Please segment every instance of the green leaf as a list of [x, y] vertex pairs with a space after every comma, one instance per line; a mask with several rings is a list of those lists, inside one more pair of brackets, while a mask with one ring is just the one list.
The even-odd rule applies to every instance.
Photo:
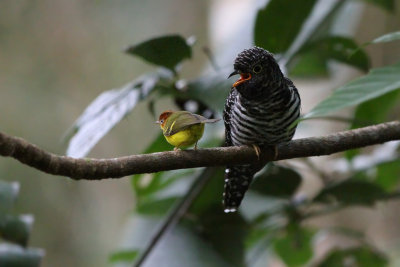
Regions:
[[[310, 42], [317, 39], [327, 36], [331, 33], [333, 25], [335, 25], [338, 14], [342, 11], [342, 7], [345, 5], [346, 1], [334, 1], [330, 2], [324, 3], [324, 9], [319, 6], [317, 12], [312, 12], [312, 14], [304, 26], [296, 39], [293, 44], [287, 52], [283, 55], [282, 62], [279, 63], [286, 66], [290, 73], [290, 71], [293, 67], [297, 63], [299, 59], [297, 55], [302, 48]], [[320, 64], [326, 65], [326, 61]]]
[[19, 185], [16, 181], [11, 183], [0, 180], [0, 213], [10, 211], [12, 208], [17, 197], [19, 190]]
[[133, 249], [131, 250], [122, 250], [112, 253], [109, 258], [109, 262], [112, 263], [124, 262], [133, 263], [137, 256], [138, 256], [139, 252], [138, 250], [133, 250]]
[[391, 41], [400, 40], [400, 31], [396, 32], [392, 32], [381, 36], [375, 39], [368, 44], [382, 43], [391, 42]]
[[387, 116], [388, 114], [399, 100], [400, 90], [396, 90], [365, 102], [359, 105], [355, 111], [354, 120], [353, 124], [351, 125], [351, 129], [353, 129], [383, 122], [387, 120]]
[[[393, 108], [399, 100], [400, 90], [396, 90], [365, 102], [359, 105], [356, 109], [353, 122], [350, 129], [353, 129], [367, 126], [368, 125], [377, 124], [388, 120], [388, 115]], [[350, 160], [360, 153], [361, 149], [353, 149], [345, 151], [346, 158]]]
[[308, 262], [311, 258], [313, 254], [312, 245], [312, 239], [314, 234], [312, 231], [305, 229], [295, 229], [290, 231], [284, 236], [275, 240], [274, 241], [274, 249], [278, 256], [289, 266], [299, 266], [304, 264]]
[[67, 155], [73, 157], [78, 158], [86, 156], [90, 151], [99, 141], [103, 137], [119, 122], [142, 100], [146, 97], [161, 84], [172, 78], [165, 73], [159, 72], [143, 76], [121, 88], [110, 90], [102, 93], [88, 106], [80, 117], [76, 121], [73, 126], [74, 135], [70, 141], [67, 150]]
[[231, 264], [231, 266], [244, 266], [245, 258], [245, 251], [244, 242], [248, 230], [247, 224], [241, 216], [237, 213], [229, 214], [225, 214], [221, 207], [211, 208], [199, 215], [199, 224], [194, 228], [201, 229], [197, 231], [200, 236], [218, 252], [223, 259]]
[[11, 215], [0, 215], [0, 235], [3, 239], [20, 245], [25, 247], [27, 244], [31, 228], [33, 221], [33, 217], [30, 215], [13, 216]]
[[[178, 170], [166, 172], [160, 172], [152, 174], [142, 175], [143, 176], [135, 175], [132, 179], [132, 184], [136, 195], [139, 201], [151, 199], [155, 197], [155, 195], [161, 191], [163, 191], [165, 198], [165, 193], [164, 191], [168, 191], [178, 180], [182, 180], [186, 183], [191, 181], [193, 174], [197, 171], [190, 169], [181, 169], [183, 170]], [[180, 195], [177, 191], [183, 191], [181, 190], [172, 190], [175, 191], [172, 195]], [[183, 184], [180, 184], [178, 187], [182, 188]], [[167, 195], [169, 196], [172, 194]]]
[[[159, 189], [158, 187], [161, 181], [164, 172], [158, 172], [160, 173], [134, 175], [131, 180], [132, 185], [136, 195], [139, 198], [144, 196], [149, 195], [155, 192]], [[168, 150], [170, 149], [170, 146], [161, 132], [160, 132], [147, 148], [143, 152], [144, 154], [151, 153]]]
[[325, 259], [317, 267], [329, 267], [346, 266], [348, 262], [352, 262], [352, 266], [373, 267], [382, 267], [387, 266], [388, 262], [386, 257], [380, 253], [368, 247], [360, 247], [356, 248], [352, 248], [339, 250], [335, 250], [329, 253]]
[[197, 170], [189, 169], [191, 170], [179, 170], [167, 172], [162, 172], [151, 175], [138, 177], [137, 175], [133, 179], [133, 186], [136, 197], [136, 211], [141, 214], [154, 214], [163, 215], [168, 211], [178, 198], [182, 196], [193, 181]]
[[44, 255], [44, 251], [40, 249], [36, 249], [32, 248], [26, 249], [20, 246], [6, 243], [2, 243], [0, 246], [0, 266], [15, 267], [39, 267], [42, 259]]
[[273, 53], [280, 53], [287, 50], [297, 36], [304, 22], [308, 17], [313, 8], [316, 1], [314, 0], [293, 1], [289, 0], [272, 0], [263, 8], [258, 11], [255, 23], [254, 36], [255, 44], [268, 50]]
[[174, 71], [176, 65], [185, 59], [191, 57], [192, 52], [191, 47], [184, 38], [179, 35], [169, 35], [167, 36], [157, 37], [129, 47], [125, 51], [126, 53], [137, 56], [141, 58], [146, 61], [156, 65], [165, 67]]
[[376, 178], [374, 182], [379, 185], [388, 192], [392, 191], [392, 190], [396, 189], [397, 186], [399, 182], [400, 176], [400, 164], [399, 160], [394, 160], [396, 161], [386, 162], [378, 165]]
[[160, 132], [154, 140], [143, 152], [144, 154], [157, 152], [169, 150], [171, 147], [169, 143], [166, 140], [160, 129]]
[[312, 53], [322, 59], [333, 59], [338, 61], [355, 67], [365, 71], [369, 70], [369, 60], [368, 56], [363, 49], [358, 46], [352, 39], [346, 37], [340, 36], [327, 36], [311, 42], [304, 46], [298, 53]]
[[160, 266], [160, 263], [165, 266], [179, 266], [202, 267], [206, 266], [209, 267], [217, 267], [240, 266], [239, 264], [233, 265], [229, 263], [205, 240], [192, 229], [182, 224], [179, 224], [169, 233], [162, 240], [155, 248], [149, 256], [145, 263], [146, 266]]
[[[181, 266], [187, 266], [194, 267], [201, 266], [222, 267], [233, 266], [226, 262], [214, 248], [197, 233], [198, 231], [186, 223], [179, 223], [164, 235], [148, 256], [143, 266], [160, 266], [161, 262], [163, 266], [176, 266], [177, 262]], [[124, 236], [124, 244], [129, 245], [129, 249], [135, 249], [142, 250], [147, 246], [150, 239], [158, 228], [161, 222], [160, 217], [154, 216], [144, 216], [135, 214], [128, 222], [127, 229], [131, 229], [129, 234]]]
[[204, 240], [211, 245], [218, 254], [227, 262], [232, 266], [244, 266], [245, 256], [245, 240], [248, 229], [248, 225], [240, 213], [224, 214], [222, 204], [223, 184], [224, 168], [214, 168], [209, 172], [202, 175], [211, 175], [211, 177], [202, 177], [209, 180], [196, 199], [192, 204], [188, 212], [189, 216], [197, 218], [194, 222], [193, 227]]
[[316, 196], [315, 200], [329, 203], [330, 202], [337, 202], [346, 205], [373, 205], [375, 202], [385, 198], [385, 191], [380, 186], [373, 183], [361, 180], [351, 179], [346, 180], [326, 187]]
[[387, 10], [388, 11], [393, 11], [394, 9], [394, 0], [363, 0], [370, 3]]
[[[192, 180], [193, 175], [197, 171], [193, 169], [187, 169], [185, 170], [178, 170], [166, 172], [161, 172], [150, 174], [134, 175], [131, 180], [132, 185], [136, 198], [136, 211], [141, 214], [154, 214], [161, 215], [166, 213], [175, 202], [175, 200], [181, 196]], [[150, 145], [145, 149], [144, 153], [150, 153], [157, 152], [161, 150], [169, 150], [170, 146], [166, 141], [162, 133], [160, 133]]]
[[357, 105], [391, 92], [400, 88], [400, 62], [393, 65], [380, 68], [374, 69], [367, 75], [352, 81], [338, 89], [329, 97], [322, 101], [307, 114], [305, 115], [304, 119], [315, 117], [323, 116], [347, 107]]
[[211, 110], [218, 111], [223, 110], [226, 99], [234, 82], [230, 79], [226, 79], [231, 71], [231, 68], [227, 68], [220, 71], [216, 72], [209, 73], [201, 77], [194, 80], [189, 81], [187, 85], [187, 89], [185, 93], [186, 97], [197, 100], [203, 103], [208, 106]]
[[311, 52], [306, 52], [297, 56], [295, 65], [290, 69], [290, 76], [305, 77], [327, 76], [328, 74], [327, 63], [327, 59], [320, 57], [317, 53]]
[[296, 191], [302, 180], [300, 174], [295, 171], [291, 169], [271, 164], [266, 171], [258, 175], [252, 183], [250, 189], [254, 191], [263, 195], [278, 197], [290, 197]]
[[271, 229], [267, 228], [253, 228], [255, 229], [251, 229], [246, 237], [245, 244], [246, 250], [252, 249], [255, 246], [262, 240], [266, 238], [267, 235], [271, 233]]
[[212, 175], [208, 182], [198, 196], [194, 201], [191, 206], [189, 212], [202, 216], [202, 214], [207, 213], [211, 209], [219, 208], [222, 212], [222, 196], [223, 192], [224, 182], [222, 178], [224, 175], [224, 168], [213, 168], [208, 175]]
[[137, 213], [144, 215], [164, 215], [174, 204], [179, 198], [177, 197], [171, 197], [167, 198], [154, 200], [147, 200], [137, 203], [136, 208]]

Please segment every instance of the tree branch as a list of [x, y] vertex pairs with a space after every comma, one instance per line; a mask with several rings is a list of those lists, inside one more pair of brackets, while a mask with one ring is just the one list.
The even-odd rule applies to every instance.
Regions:
[[[252, 163], [258, 160], [253, 148], [245, 146], [235, 147], [223, 147], [194, 150], [172, 151], [127, 156], [118, 158], [104, 159], [94, 159], [90, 158], [78, 159], [64, 156], [60, 156], [47, 152], [32, 144], [20, 138], [12, 137], [0, 132], [0, 155], [7, 157], [12, 157], [24, 164], [50, 174], [65, 176], [75, 179], [99, 180], [107, 178], [117, 178], [134, 174], [149, 173], [170, 170], [189, 168], [228, 165], [236, 165]], [[260, 161], [266, 161], [281, 160], [302, 157], [321, 156], [353, 149], [400, 139], [400, 121], [394, 121], [357, 129], [340, 132], [320, 137], [313, 137], [294, 140], [277, 146], [278, 155], [275, 160], [273, 148], [266, 148], [262, 150]]]

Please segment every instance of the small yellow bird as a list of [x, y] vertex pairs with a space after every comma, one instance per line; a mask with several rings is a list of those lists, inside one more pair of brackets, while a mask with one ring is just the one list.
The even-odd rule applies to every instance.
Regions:
[[175, 151], [181, 148], [185, 148], [195, 144], [194, 150], [198, 149], [197, 148], [197, 144], [198, 140], [202, 137], [204, 130], [204, 123], [213, 123], [218, 121], [221, 119], [208, 119], [200, 115], [194, 114], [187, 111], [174, 111], [168, 110], [160, 113], [159, 120], [155, 122], [159, 124], [168, 143], [174, 146]]

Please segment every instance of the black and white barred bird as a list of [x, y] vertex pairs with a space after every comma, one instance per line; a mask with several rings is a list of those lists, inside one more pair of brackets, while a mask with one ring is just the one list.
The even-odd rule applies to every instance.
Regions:
[[[292, 81], [284, 76], [272, 54], [264, 49], [257, 47], [253, 47], [240, 53], [234, 61], [234, 71], [230, 76], [239, 74], [240, 78], [233, 85], [226, 102], [223, 116], [225, 125], [226, 146], [252, 145], [256, 148], [263, 146], [274, 146], [292, 139], [296, 127], [292, 124], [299, 118], [301, 101], [297, 90]], [[225, 181], [224, 204], [225, 212], [233, 212], [237, 210], [254, 176], [264, 165], [258, 164], [236, 166], [227, 166], [225, 173]]]

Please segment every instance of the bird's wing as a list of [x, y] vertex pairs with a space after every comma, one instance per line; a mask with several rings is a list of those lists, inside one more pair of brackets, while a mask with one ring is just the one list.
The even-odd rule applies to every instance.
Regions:
[[179, 114], [168, 128], [164, 133], [165, 136], [170, 136], [180, 131], [184, 130], [193, 125], [202, 123], [202, 121], [196, 115], [189, 112], [181, 112], [183, 113]]
[[224, 110], [223, 114], [223, 118], [225, 126], [225, 146], [232, 146], [231, 131], [231, 119], [230, 114], [231, 116], [231, 110], [234, 104], [235, 99], [237, 94], [236, 89], [232, 89], [226, 101]]
[[200, 115], [196, 114], [191, 114], [197, 117], [200, 121], [202, 123], [214, 123], [219, 121], [222, 119], [217, 118], [219, 119], [208, 119]]

